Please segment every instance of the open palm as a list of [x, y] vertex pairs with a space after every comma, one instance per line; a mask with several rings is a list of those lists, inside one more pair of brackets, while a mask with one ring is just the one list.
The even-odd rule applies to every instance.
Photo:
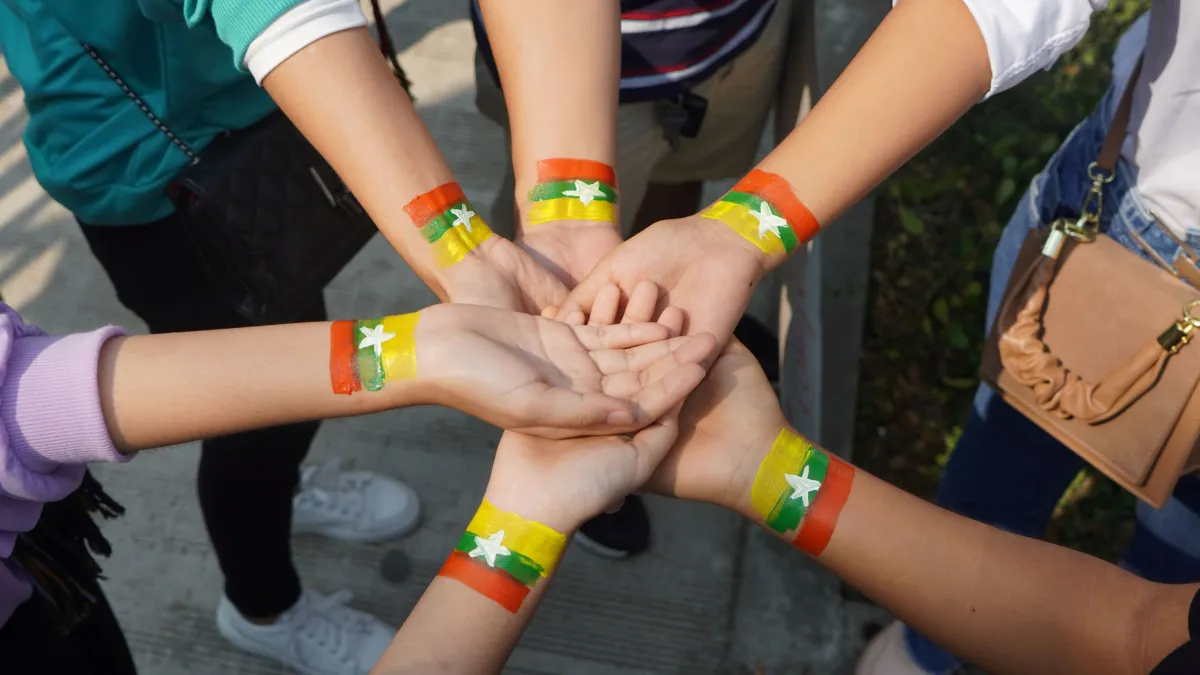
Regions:
[[668, 305], [679, 307], [685, 314], [684, 334], [710, 333], [722, 344], [728, 339], [749, 302], [754, 287], [764, 272], [761, 261], [744, 241], [722, 224], [709, 219], [693, 216], [688, 218], [658, 222], [621, 245], [604, 258], [571, 293], [567, 301], [560, 309], [559, 318], [564, 319], [577, 309], [588, 315], [600, 290], [607, 284], [616, 284], [627, 295], [642, 281], [653, 281], [661, 291], [660, 307]]
[[651, 323], [631, 323], [609, 326], [573, 326], [543, 318], [489, 308], [441, 304], [423, 311], [417, 330], [418, 381], [423, 379], [433, 393], [434, 402], [460, 409], [506, 429], [555, 438], [627, 432], [649, 425], [681, 401], [704, 378], [702, 363], [718, 349], [712, 336], [670, 338], [668, 327]]

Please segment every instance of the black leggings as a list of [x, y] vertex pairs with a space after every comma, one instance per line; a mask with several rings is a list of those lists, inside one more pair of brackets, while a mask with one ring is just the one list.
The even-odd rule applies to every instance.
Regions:
[[136, 669], [123, 633], [103, 593], [97, 588], [90, 588], [98, 598], [87, 617], [64, 635], [54, 623], [52, 606], [35, 591], [31, 599], [17, 608], [15, 612], [0, 629], [0, 669], [7, 675], [136, 675]]
[[[283, 612], [298, 600], [302, 589], [292, 560], [290, 538], [293, 494], [299, 482], [299, 468], [319, 427], [319, 421], [275, 427], [204, 440], [198, 474], [198, 492], [203, 517], [225, 579], [225, 594], [245, 617], [267, 617]], [[242, 327], [248, 324], [214, 294], [202, 263], [187, 240], [177, 215], [156, 222], [131, 226], [96, 226], [80, 223], [91, 250], [106, 271], [122, 304], [144, 320], [152, 333], [161, 333]], [[327, 316], [323, 298], [319, 293], [299, 321], [324, 321]]]

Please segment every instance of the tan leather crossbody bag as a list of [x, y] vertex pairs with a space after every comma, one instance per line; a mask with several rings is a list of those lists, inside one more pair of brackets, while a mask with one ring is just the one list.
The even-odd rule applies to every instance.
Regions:
[[981, 377], [1014, 407], [1114, 481], [1156, 508], [1164, 505], [1180, 476], [1200, 469], [1200, 344], [1188, 345], [1200, 331], [1200, 275], [1196, 263], [1200, 256], [1172, 234], [1185, 252], [1177, 261], [1162, 260], [1136, 232], [1133, 236], [1159, 264], [1151, 263], [1098, 231], [1104, 184], [1111, 181], [1126, 130], [1139, 68], [1134, 71], [1096, 161], [1087, 170], [1092, 183], [1077, 221], [1061, 219], [1049, 226], [1028, 232], [982, 356]]

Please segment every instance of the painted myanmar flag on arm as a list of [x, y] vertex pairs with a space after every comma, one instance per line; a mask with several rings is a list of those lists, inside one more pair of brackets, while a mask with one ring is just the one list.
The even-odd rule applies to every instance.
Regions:
[[529, 194], [531, 205], [527, 224], [533, 225], [560, 220], [584, 220], [616, 223], [618, 198], [615, 171], [606, 164], [590, 160], [572, 159], [546, 159], [538, 162], [537, 171], [538, 182]]
[[424, 239], [434, 247], [436, 263], [442, 267], [448, 267], [458, 262], [492, 235], [492, 231], [471, 207], [459, 185], [451, 181], [410, 201], [404, 208]]

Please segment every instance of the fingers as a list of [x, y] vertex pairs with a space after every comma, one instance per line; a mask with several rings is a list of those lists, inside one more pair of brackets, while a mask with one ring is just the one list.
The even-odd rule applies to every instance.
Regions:
[[572, 326], [576, 336], [582, 346], [590, 351], [630, 348], [667, 339], [669, 334], [667, 328], [655, 323], [640, 323], [636, 324], [622, 324], [602, 326]]
[[658, 286], [653, 282], [645, 280], [637, 285], [631, 294], [620, 323], [639, 323], [648, 322], [653, 320], [658, 301], [659, 293]]
[[703, 380], [707, 371], [699, 364], [689, 363], [670, 370], [664, 375], [648, 385], [642, 386], [641, 391], [633, 397], [635, 422], [643, 423], [660, 418], [684, 400]]
[[540, 313], [541, 318], [553, 319], [558, 315], [559, 307], [551, 305], [544, 308]]
[[690, 338], [676, 337], [627, 349], [609, 349], [594, 351], [589, 354], [603, 375], [613, 375], [625, 372], [639, 372], [646, 369], [652, 364], [675, 351], [689, 342]]
[[666, 327], [672, 336], [676, 336], [682, 334], [685, 314], [682, 309], [674, 306], [667, 306], [660, 315], [657, 323]]
[[636, 434], [630, 442], [634, 447], [637, 453], [637, 481], [639, 485], [646, 481], [665, 457], [677, 439], [679, 430], [678, 421], [678, 405], [674, 410]]
[[607, 284], [598, 291], [587, 322], [591, 326], [604, 326], [616, 323], [621, 301], [621, 291], [615, 284]]
[[[566, 300], [560, 305], [557, 320], [566, 322], [566, 317], [577, 311], [586, 316], [592, 312], [594, 302], [600, 290], [606, 285], [611, 283], [607, 271], [601, 272], [598, 268], [584, 278], [571, 292]], [[606, 268], [603, 264], [598, 266]]]

